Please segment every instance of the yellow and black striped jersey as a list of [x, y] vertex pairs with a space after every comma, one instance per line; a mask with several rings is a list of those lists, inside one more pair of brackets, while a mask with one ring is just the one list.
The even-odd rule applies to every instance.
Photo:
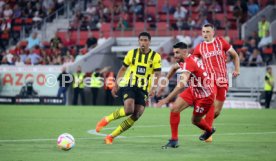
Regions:
[[143, 89], [143, 90], [148, 92], [150, 89], [151, 85], [151, 81], [153, 77], [154, 73], [154, 71], [161, 71], [161, 55], [156, 52], [150, 49], [151, 50], [147, 53], [141, 53], [139, 48], [131, 50], [130, 50], [125, 57], [123, 63], [124, 66], [128, 68], [124, 75], [123, 79], [120, 82], [120, 87], [132, 86], [136, 86]]

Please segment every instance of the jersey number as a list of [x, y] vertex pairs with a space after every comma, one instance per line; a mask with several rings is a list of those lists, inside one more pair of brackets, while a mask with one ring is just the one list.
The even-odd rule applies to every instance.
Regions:
[[197, 63], [198, 67], [202, 69], [203, 70], [204, 70], [204, 66], [202, 60], [198, 60]]
[[203, 113], [204, 112], [204, 108], [202, 107], [196, 106], [195, 112], [198, 113]]

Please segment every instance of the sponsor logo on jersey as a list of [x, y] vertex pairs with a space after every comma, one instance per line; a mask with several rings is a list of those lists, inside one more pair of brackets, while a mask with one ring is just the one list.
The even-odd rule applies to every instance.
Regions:
[[136, 73], [141, 75], [145, 75], [146, 73], [146, 67], [142, 66], [137, 66], [137, 70]]
[[204, 58], [207, 58], [219, 55], [223, 54], [222, 53], [222, 51], [220, 50], [214, 50], [216, 51], [207, 52], [204, 54], [203, 55]]

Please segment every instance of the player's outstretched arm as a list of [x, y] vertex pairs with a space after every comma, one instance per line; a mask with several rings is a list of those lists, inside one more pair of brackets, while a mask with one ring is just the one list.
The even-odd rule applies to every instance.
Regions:
[[128, 68], [123, 65], [118, 72], [115, 83], [115, 85], [112, 90], [112, 96], [114, 97], [118, 97], [117, 94], [118, 88], [119, 90], [118, 82], [119, 84], [118, 80], [119, 82], [123, 77], [127, 69]]
[[[170, 69], [166, 77], [169, 81], [170, 80], [172, 76], [176, 73], [176, 71], [180, 68], [178, 64], [174, 64]], [[166, 87], [165, 86], [161, 86], [158, 91], [157, 94], [157, 95], [159, 98], [164, 91]]]
[[159, 79], [161, 75], [161, 71], [155, 71], [154, 74], [154, 80], [153, 85], [149, 93], [149, 97], [153, 97], [155, 95], [156, 91], [156, 90], [158, 86]]
[[233, 62], [234, 62], [235, 69], [233, 73], [234, 78], [235, 77], [239, 76], [240, 72], [240, 62], [239, 57], [236, 51], [232, 48], [230, 48], [229, 51], [228, 51], [233, 58]]
[[174, 89], [167, 97], [163, 99], [158, 102], [157, 107], [161, 107], [162, 105], [166, 104], [170, 101], [181, 92], [186, 85], [190, 76], [190, 73], [188, 72], [183, 72], [182, 74], [181, 72], [180, 80], [179, 80], [177, 85]]

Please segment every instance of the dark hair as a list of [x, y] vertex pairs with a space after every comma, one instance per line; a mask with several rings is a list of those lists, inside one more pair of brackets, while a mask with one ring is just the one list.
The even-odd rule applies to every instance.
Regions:
[[173, 47], [174, 48], [187, 49], [188, 48], [187, 44], [186, 44], [182, 42], [180, 42], [176, 43]]
[[206, 23], [208, 24], [203, 25], [203, 27], [212, 27], [210, 28], [215, 29], [214, 25], [210, 23]]
[[151, 40], [151, 36], [150, 33], [146, 32], [141, 32], [138, 37], [140, 39], [141, 36], [147, 36], [149, 40]]
[[266, 69], [266, 71], [271, 70], [273, 68], [270, 66], [269, 65]]

